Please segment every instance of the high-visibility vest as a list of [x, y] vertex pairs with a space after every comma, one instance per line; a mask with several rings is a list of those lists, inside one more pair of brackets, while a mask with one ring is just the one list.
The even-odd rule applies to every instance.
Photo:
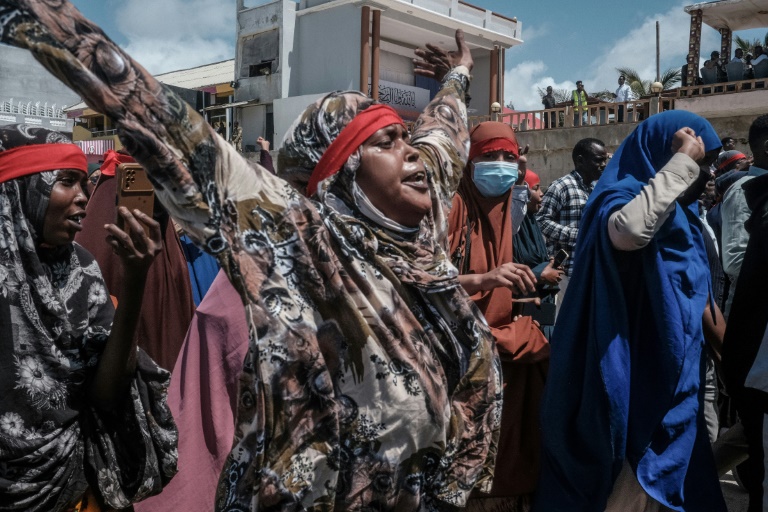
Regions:
[[573, 105], [575, 110], [579, 111], [586, 110], [587, 102], [587, 96], [585, 91], [580, 92], [577, 90], [572, 90]]

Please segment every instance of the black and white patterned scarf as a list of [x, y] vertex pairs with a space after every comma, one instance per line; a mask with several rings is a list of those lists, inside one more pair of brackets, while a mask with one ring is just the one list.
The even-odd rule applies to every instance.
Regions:
[[[158, 491], [176, 470], [176, 429], [164, 399], [170, 376], [142, 354], [138, 372], [124, 401], [109, 412], [94, 409], [87, 402], [88, 386], [110, 333], [114, 310], [95, 259], [76, 243], [45, 250], [39, 243], [49, 199], [59, 170], [51, 170], [0, 183], [0, 350], [4, 356], [0, 360], [0, 506], [3, 510], [60, 511], [72, 506], [89, 487], [111, 507], [120, 508]], [[19, 146], [40, 143], [72, 143], [58, 132], [24, 125], [13, 125], [0, 128], [0, 152]]]

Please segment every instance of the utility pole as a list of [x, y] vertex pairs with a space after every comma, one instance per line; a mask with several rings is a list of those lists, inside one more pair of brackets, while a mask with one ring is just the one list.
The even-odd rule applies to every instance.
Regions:
[[656, 81], [660, 83], [660, 28], [659, 21], [656, 21]]

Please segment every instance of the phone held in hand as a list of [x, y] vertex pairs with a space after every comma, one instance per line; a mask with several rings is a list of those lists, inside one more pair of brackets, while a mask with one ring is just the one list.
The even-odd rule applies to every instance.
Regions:
[[[146, 172], [139, 164], [133, 163], [124, 163], [117, 166], [116, 173], [117, 185], [117, 192], [116, 203], [117, 207], [116, 224], [119, 228], [125, 230], [124, 219], [119, 213], [119, 208], [122, 206], [126, 207], [131, 213], [136, 209], [144, 213], [151, 218], [153, 216], [154, 198], [154, 188], [148, 177]], [[142, 224], [147, 235], [149, 235], [149, 228]]]
[[554, 257], [553, 266], [556, 269], [562, 267], [564, 263], [567, 259], [569, 257], [569, 253], [562, 249], [560, 249]]

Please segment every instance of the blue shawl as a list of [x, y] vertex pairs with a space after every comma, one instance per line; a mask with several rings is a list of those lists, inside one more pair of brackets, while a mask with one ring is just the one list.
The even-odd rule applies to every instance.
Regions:
[[543, 458], [540, 483], [534, 509], [541, 511], [602, 511], [626, 458], [644, 489], [655, 499], [670, 508], [683, 511], [726, 510], [717, 479], [701, 411], [702, 350], [703, 346], [702, 318], [710, 287], [710, 276], [696, 206], [677, 206], [645, 249], [629, 252], [613, 249], [606, 229], [609, 216], [631, 200], [672, 157], [671, 142], [677, 129], [688, 126], [701, 136], [707, 151], [721, 147], [716, 132], [706, 120], [688, 112], [672, 111], [652, 116], [637, 127], [616, 152], [585, 207], [576, 246], [573, 275], [553, 333], [551, 366], [542, 406]]

